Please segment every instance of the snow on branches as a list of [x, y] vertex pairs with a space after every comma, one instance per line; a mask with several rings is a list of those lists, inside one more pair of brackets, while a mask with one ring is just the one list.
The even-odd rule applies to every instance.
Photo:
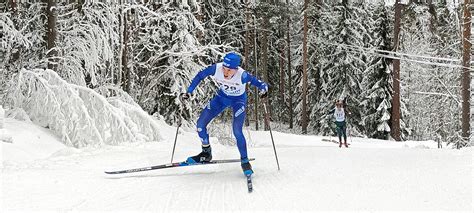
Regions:
[[113, 97], [107, 99], [103, 96], [91, 89], [69, 83], [64, 80], [54, 71], [41, 69], [29, 70], [22, 69], [12, 80], [12, 84], [9, 99], [14, 107], [23, 108], [28, 114], [33, 121], [58, 133], [66, 144], [71, 146], [78, 147], [101, 145], [106, 144], [115, 145], [124, 142], [151, 141], [161, 140], [159, 128], [153, 119], [137, 105], [124, 102], [119, 98]]

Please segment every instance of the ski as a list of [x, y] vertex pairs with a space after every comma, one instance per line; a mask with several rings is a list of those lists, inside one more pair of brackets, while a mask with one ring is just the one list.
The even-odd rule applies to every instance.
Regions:
[[247, 179], [247, 185], [249, 194], [250, 193], [253, 191], [253, 187], [252, 182], [251, 175], [246, 175]]
[[320, 140], [326, 142], [331, 142], [339, 144], [339, 142], [335, 140], [331, 139], [332, 140], [324, 138]]
[[[130, 173], [147, 171], [161, 169], [171, 168], [178, 167], [191, 166], [200, 165], [217, 164], [230, 163], [234, 163], [241, 162], [241, 160], [239, 159], [225, 159], [223, 160], [213, 160], [209, 162], [205, 162], [199, 163], [189, 164], [184, 161], [183, 162], [179, 162], [166, 164], [152, 166], [139, 168], [128, 169], [124, 170], [110, 171], [105, 171], [106, 174], [119, 174]], [[255, 158], [250, 158], [249, 161], [251, 161], [255, 160]]]
[[[324, 138], [322, 139], [321, 140], [321, 141], [328, 142], [332, 142], [338, 144], [339, 144], [339, 142], [335, 140], [331, 140]], [[348, 146], [352, 145], [350, 144], [352, 143], [347, 143]]]

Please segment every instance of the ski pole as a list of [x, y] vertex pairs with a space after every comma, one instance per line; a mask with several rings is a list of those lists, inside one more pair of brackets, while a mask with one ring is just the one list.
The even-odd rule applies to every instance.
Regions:
[[349, 130], [349, 134], [351, 145], [352, 143], [352, 137], [351, 132], [352, 134], [351, 129], [350, 127]]
[[351, 126], [349, 125], [349, 121], [347, 124], [348, 128], [348, 132], [349, 136], [351, 145], [352, 143], [352, 139], [351, 130]]
[[332, 134], [334, 134], [334, 129], [332, 128], [331, 121], [329, 123], [329, 127], [331, 132], [329, 134], [329, 142], [333, 142], [332, 139]]
[[[275, 145], [272, 133], [270, 122], [271, 121], [267, 120], [268, 124], [271, 137], [273, 147], [276, 160], [278, 168], [279, 171], [280, 169], [279, 163], [278, 159]], [[264, 108], [265, 114], [266, 114], [265, 118], [269, 117], [268, 114], [267, 105], [266, 107], [266, 103], [265, 101], [263, 102]]]
[[[174, 143], [172, 152], [171, 161], [170, 163], [173, 163], [174, 154], [177, 141], [178, 133], [179, 133], [179, 129], [182, 124], [182, 117], [181, 117], [179, 122], [178, 123], [177, 129], [176, 131]], [[179, 99], [182, 104], [184, 101], [180, 95]], [[179, 116], [182, 116], [182, 110], [183, 112], [182, 108], [180, 108], [180, 112]]]
[[177, 139], [178, 134], [179, 130], [180, 127], [182, 122], [180, 121], [178, 124], [175, 137], [173, 148], [172, 153], [171, 159], [171, 163], [173, 163], [173, 159], [176, 145]]
[[333, 132], [332, 131], [333, 131], [331, 127], [331, 131], [329, 134], [329, 142], [332, 142], [332, 136]]

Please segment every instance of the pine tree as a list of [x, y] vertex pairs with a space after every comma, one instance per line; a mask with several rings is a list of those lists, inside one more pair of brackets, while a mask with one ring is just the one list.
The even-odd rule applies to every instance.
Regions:
[[289, 76], [289, 82], [293, 85], [289, 89], [289, 94], [292, 98], [290, 100], [293, 107], [293, 112], [294, 132], [301, 132], [302, 121], [303, 97], [302, 99], [303, 83], [303, 71], [302, 73], [303, 65], [303, 14], [300, 12], [303, 11], [303, 6], [302, 2], [294, 5], [294, 6], [298, 13], [292, 20], [293, 25], [291, 30], [292, 38], [291, 42], [292, 68], [291, 73]]
[[[286, 72], [284, 72], [282, 77], [282, 69], [285, 70], [281, 63], [282, 62], [281, 53], [286, 49], [282, 48], [285, 42], [282, 22], [286, 21], [286, 12], [288, 8], [283, 4], [275, 2], [267, 2], [267, 3], [260, 5], [257, 9], [268, 19], [264, 30], [263, 28], [261, 34], [267, 31], [267, 60], [267, 75], [266, 80], [264, 74], [262, 79], [266, 81], [270, 85], [269, 90], [268, 102], [267, 104], [272, 121], [283, 121], [286, 114], [283, 112], [288, 111], [284, 101], [280, 101], [281, 97], [280, 90], [283, 89], [280, 80], [283, 79], [280, 77], [286, 78]], [[264, 43], [263, 38], [260, 43]], [[263, 48], [261, 52], [263, 53]], [[283, 87], [285, 87], [284, 83]]]
[[326, 40], [327, 36], [324, 32], [330, 27], [326, 24], [331, 20], [331, 15], [323, 12], [328, 10], [328, 5], [324, 3], [319, 3], [318, 0], [315, 4], [311, 4], [309, 10], [310, 14], [309, 35], [309, 47], [308, 51], [310, 56], [308, 66], [310, 71], [309, 80], [309, 99], [311, 107], [309, 111], [309, 124], [310, 130], [314, 130], [318, 129], [322, 126], [326, 126], [327, 129], [330, 129], [327, 122], [320, 123], [326, 116], [325, 112], [319, 111], [321, 102], [318, 101], [321, 99], [321, 90], [323, 90], [321, 83], [322, 82], [321, 69], [321, 64], [325, 63], [324, 44], [322, 43]]
[[[392, 80], [389, 67], [390, 67], [390, 60], [380, 56], [374, 55], [369, 57], [369, 63], [367, 68], [364, 73], [364, 78], [362, 82], [364, 89], [361, 95], [362, 101], [359, 108], [363, 109], [363, 113], [361, 123], [364, 129], [364, 133], [370, 138], [388, 139], [390, 129], [391, 107], [392, 98], [391, 95], [393, 93], [391, 85]], [[390, 50], [391, 48], [390, 27], [386, 24], [390, 22], [387, 10], [383, 1], [380, 1], [375, 7], [373, 18], [374, 22], [366, 22], [373, 25], [371, 30], [373, 38], [373, 42], [370, 43], [371, 47], [380, 50]]]
[[[288, 66], [287, 71], [287, 75], [288, 79], [287, 84], [288, 86], [286, 90], [285, 90], [287, 94], [285, 95], [289, 98], [284, 102], [289, 102], [286, 104], [288, 107], [288, 116], [289, 128], [293, 130], [294, 124], [294, 107], [293, 109], [294, 103], [293, 98], [294, 90], [292, 80], [293, 82], [293, 67], [294, 67], [292, 57], [293, 50], [291, 41], [293, 37], [291, 32], [293, 25], [290, 24], [292, 16], [288, 13], [289, 16], [287, 16], [286, 21], [287, 25], [286, 26], [287, 33], [286, 34], [286, 44], [287, 64]], [[287, 0], [287, 4], [289, 9], [290, 8], [289, 4], [289, 0]], [[296, 10], [292, 10], [288, 9], [289, 12], [290, 11], [294, 11]]]
[[[322, 89], [320, 92], [321, 98], [319, 101], [318, 108], [312, 109], [323, 114], [328, 111], [333, 107], [334, 100], [346, 98], [353, 115], [348, 121], [349, 125], [355, 125], [357, 131], [361, 114], [360, 109], [356, 108], [359, 104], [358, 97], [362, 90], [361, 79], [366, 66], [364, 59], [364, 54], [358, 51], [354, 51], [354, 47], [363, 47], [365, 35], [368, 30], [360, 23], [365, 20], [359, 16], [361, 9], [353, 6], [346, 1], [343, 1], [329, 8], [334, 17], [329, 24], [329, 28], [327, 31], [327, 40], [323, 43], [325, 47], [323, 51], [326, 57], [321, 64], [322, 68], [320, 76]], [[318, 131], [324, 134], [331, 131], [327, 125], [322, 125]], [[326, 120], [321, 120], [321, 124], [330, 123], [330, 117], [326, 116]]]

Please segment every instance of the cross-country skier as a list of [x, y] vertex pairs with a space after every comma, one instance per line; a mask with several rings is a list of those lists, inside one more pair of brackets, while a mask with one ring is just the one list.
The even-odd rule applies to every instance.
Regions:
[[209, 162], [212, 158], [211, 147], [209, 143], [209, 136], [206, 129], [209, 122], [228, 107], [232, 107], [233, 111], [233, 132], [236, 139], [241, 159], [241, 166], [245, 175], [250, 176], [253, 172], [247, 154], [246, 140], [242, 130], [243, 125], [246, 114], [245, 112], [247, 100], [246, 89], [246, 84], [249, 83], [257, 87], [260, 91], [260, 97], [266, 97], [268, 90], [268, 85], [250, 74], [240, 67], [241, 58], [238, 54], [231, 52], [224, 56], [223, 62], [211, 65], [197, 74], [192, 81], [186, 92], [181, 94], [181, 99], [185, 100], [189, 99], [194, 90], [202, 80], [209, 76], [218, 84], [219, 90], [204, 108], [200, 116], [197, 121], [197, 131], [202, 143], [202, 152], [195, 156], [190, 157], [185, 161], [191, 164], [201, 162]]
[[335, 118], [336, 130], [338, 135], [339, 141], [339, 147], [342, 147], [342, 136], [344, 139], [344, 147], [348, 147], [347, 141], [346, 128], [346, 114], [351, 116], [351, 113], [347, 108], [345, 105], [345, 101], [341, 100], [336, 100], [335, 103], [336, 107], [327, 113], [329, 114], [333, 114]]

